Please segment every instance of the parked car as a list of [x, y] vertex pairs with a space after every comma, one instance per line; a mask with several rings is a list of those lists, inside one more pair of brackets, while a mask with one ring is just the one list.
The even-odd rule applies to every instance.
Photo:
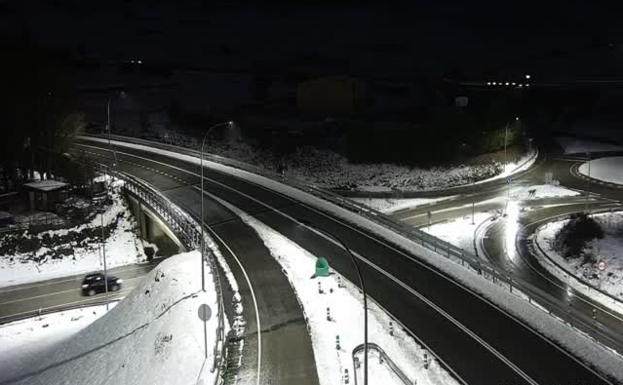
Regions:
[[[83, 296], [84, 295], [92, 296], [98, 293], [105, 292], [106, 287], [105, 282], [105, 277], [103, 273], [93, 273], [85, 276], [81, 286]], [[111, 275], [107, 275], [108, 289], [110, 291], [117, 291], [121, 289], [122, 279], [116, 277]]]

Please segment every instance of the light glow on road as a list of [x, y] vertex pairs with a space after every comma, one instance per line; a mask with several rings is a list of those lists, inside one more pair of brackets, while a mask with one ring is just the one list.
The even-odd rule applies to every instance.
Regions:
[[519, 225], [520, 207], [517, 201], [509, 200], [506, 210], [506, 218], [504, 239], [506, 252], [509, 259], [514, 261], [517, 257], [517, 254], [515, 244], [516, 237], [519, 230]]

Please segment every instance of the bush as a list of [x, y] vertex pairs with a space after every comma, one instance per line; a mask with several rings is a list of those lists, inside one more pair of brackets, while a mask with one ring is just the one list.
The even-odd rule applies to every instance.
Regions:
[[584, 251], [586, 244], [594, 239], [600, 239], [604, 237], [604, 232], [600, 225], [595, 220], [583, 213], [573, 214], [570, 219], [560, 230], [556, 235], [554, 239], [554, 249], [560, 253], [565, 259], [580, 258], [584, 258], [582, 264], [591, 263], [595, 263], [595, 257], [591, 254]]

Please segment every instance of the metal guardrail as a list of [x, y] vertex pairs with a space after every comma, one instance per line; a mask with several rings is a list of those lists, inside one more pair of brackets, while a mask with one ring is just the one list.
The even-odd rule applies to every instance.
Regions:
[[[394, 362], [378, 344], [369, 342], [367, 345], [369, 350], [373, 350], [377, 351], [380, 357], [395, 374], [403, 383], [405, 385], [412, 385], [414, 384], [404, 372]], [[359, 384], [358, 383], [357, 376], [357, 368], [359, 367], [358, 360], [356, 355], [364, 351], [364, 344], [360, 344], [353, 349], [352, 355], [355, 369], [353, 375], [355, 385]]]
[[[293, 178], [281, 175], [275, 172], [235, 160], [212, 154], [204, 153], [204, 160], [218, 163], [262, 176], [279, 182], [305, 192], [362, 216], [367, 219], [419, 244], [425, 248], [431, 250], [444, 257], [455, 262], [501, 287], [508, 288], [510, 292], [519, 291], [525, 295], [529, 303], [536, 303], [535, 308], [543, 310], [542, 301], [547, 301], [548, 308], [547, 313], [552, 314], [555, 310], [555, 315], [572, 327], [584, 332], [576, 326], [581, 325], [588, 329], [596, 330], [596, 325], [594, 323], [590, 325], [578, 319], [570, 320], [571, 316], [564, 308], [560, 307], [555, 298], [543, 290], [523, 280], [513, 278], [505, 272], [501, 272], [490, 262], [480, 259], [473, 253], [458, 247], [414, 227], [395, 221], [387, 215], [325, 189], [303, 183]], [[153, 146], [155, 141], [138, 138], [116, 135], [112, 135], [112, 139], [137, 144]], [[196, 157], [200, 157], [200, 151], [162, 142], [166, 146], [170, 147], [176, 152]], [[90, 136], [104, 138], [104, 136], [96, 135]], [[400, 244], [395, 246], [402, 248]]]
[[[111, 170], [103, 164], [96, 164], [102, 171], [120, 179], [124, 181], [123, 190], [135, 196], [152, 209], [166, 224], [184, 246], [188, 249], [201, 250], [201, 225], [194, 219], [148, 183], [139, 178], [120, 172]], [[216, 333], [216, 343], [214, 347], [214, 359], [212, 371], [217, 371], [215, 378], [215, 383], [222, 383], [223, 379], [220, 373], [223, 364], [226, 360], [225, 339], [225, 329], [223, 292], [215, 255], [210, 246], [217, 247], [215, 242], [205, 233], [204, 244], [204, 263], [208, 264], [212, 272], [213, 282], [217, 295], [218, 309], [217, 313], [218, 321], [218, 327]]]

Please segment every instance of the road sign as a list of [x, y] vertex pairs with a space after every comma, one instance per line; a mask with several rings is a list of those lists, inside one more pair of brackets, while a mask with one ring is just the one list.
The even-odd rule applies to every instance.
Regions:
[[606, 266], [606, 262], [602, 260], [598, 264], [598, 269], [601, 271], [605, 270]]
[[201, 304], [199, 307], [198, 311], [198, 315], [201, 320], [205, 322], [206, 322], [210, 319], [211, 315], [212, 312], [210, 307], [206, 304]]

